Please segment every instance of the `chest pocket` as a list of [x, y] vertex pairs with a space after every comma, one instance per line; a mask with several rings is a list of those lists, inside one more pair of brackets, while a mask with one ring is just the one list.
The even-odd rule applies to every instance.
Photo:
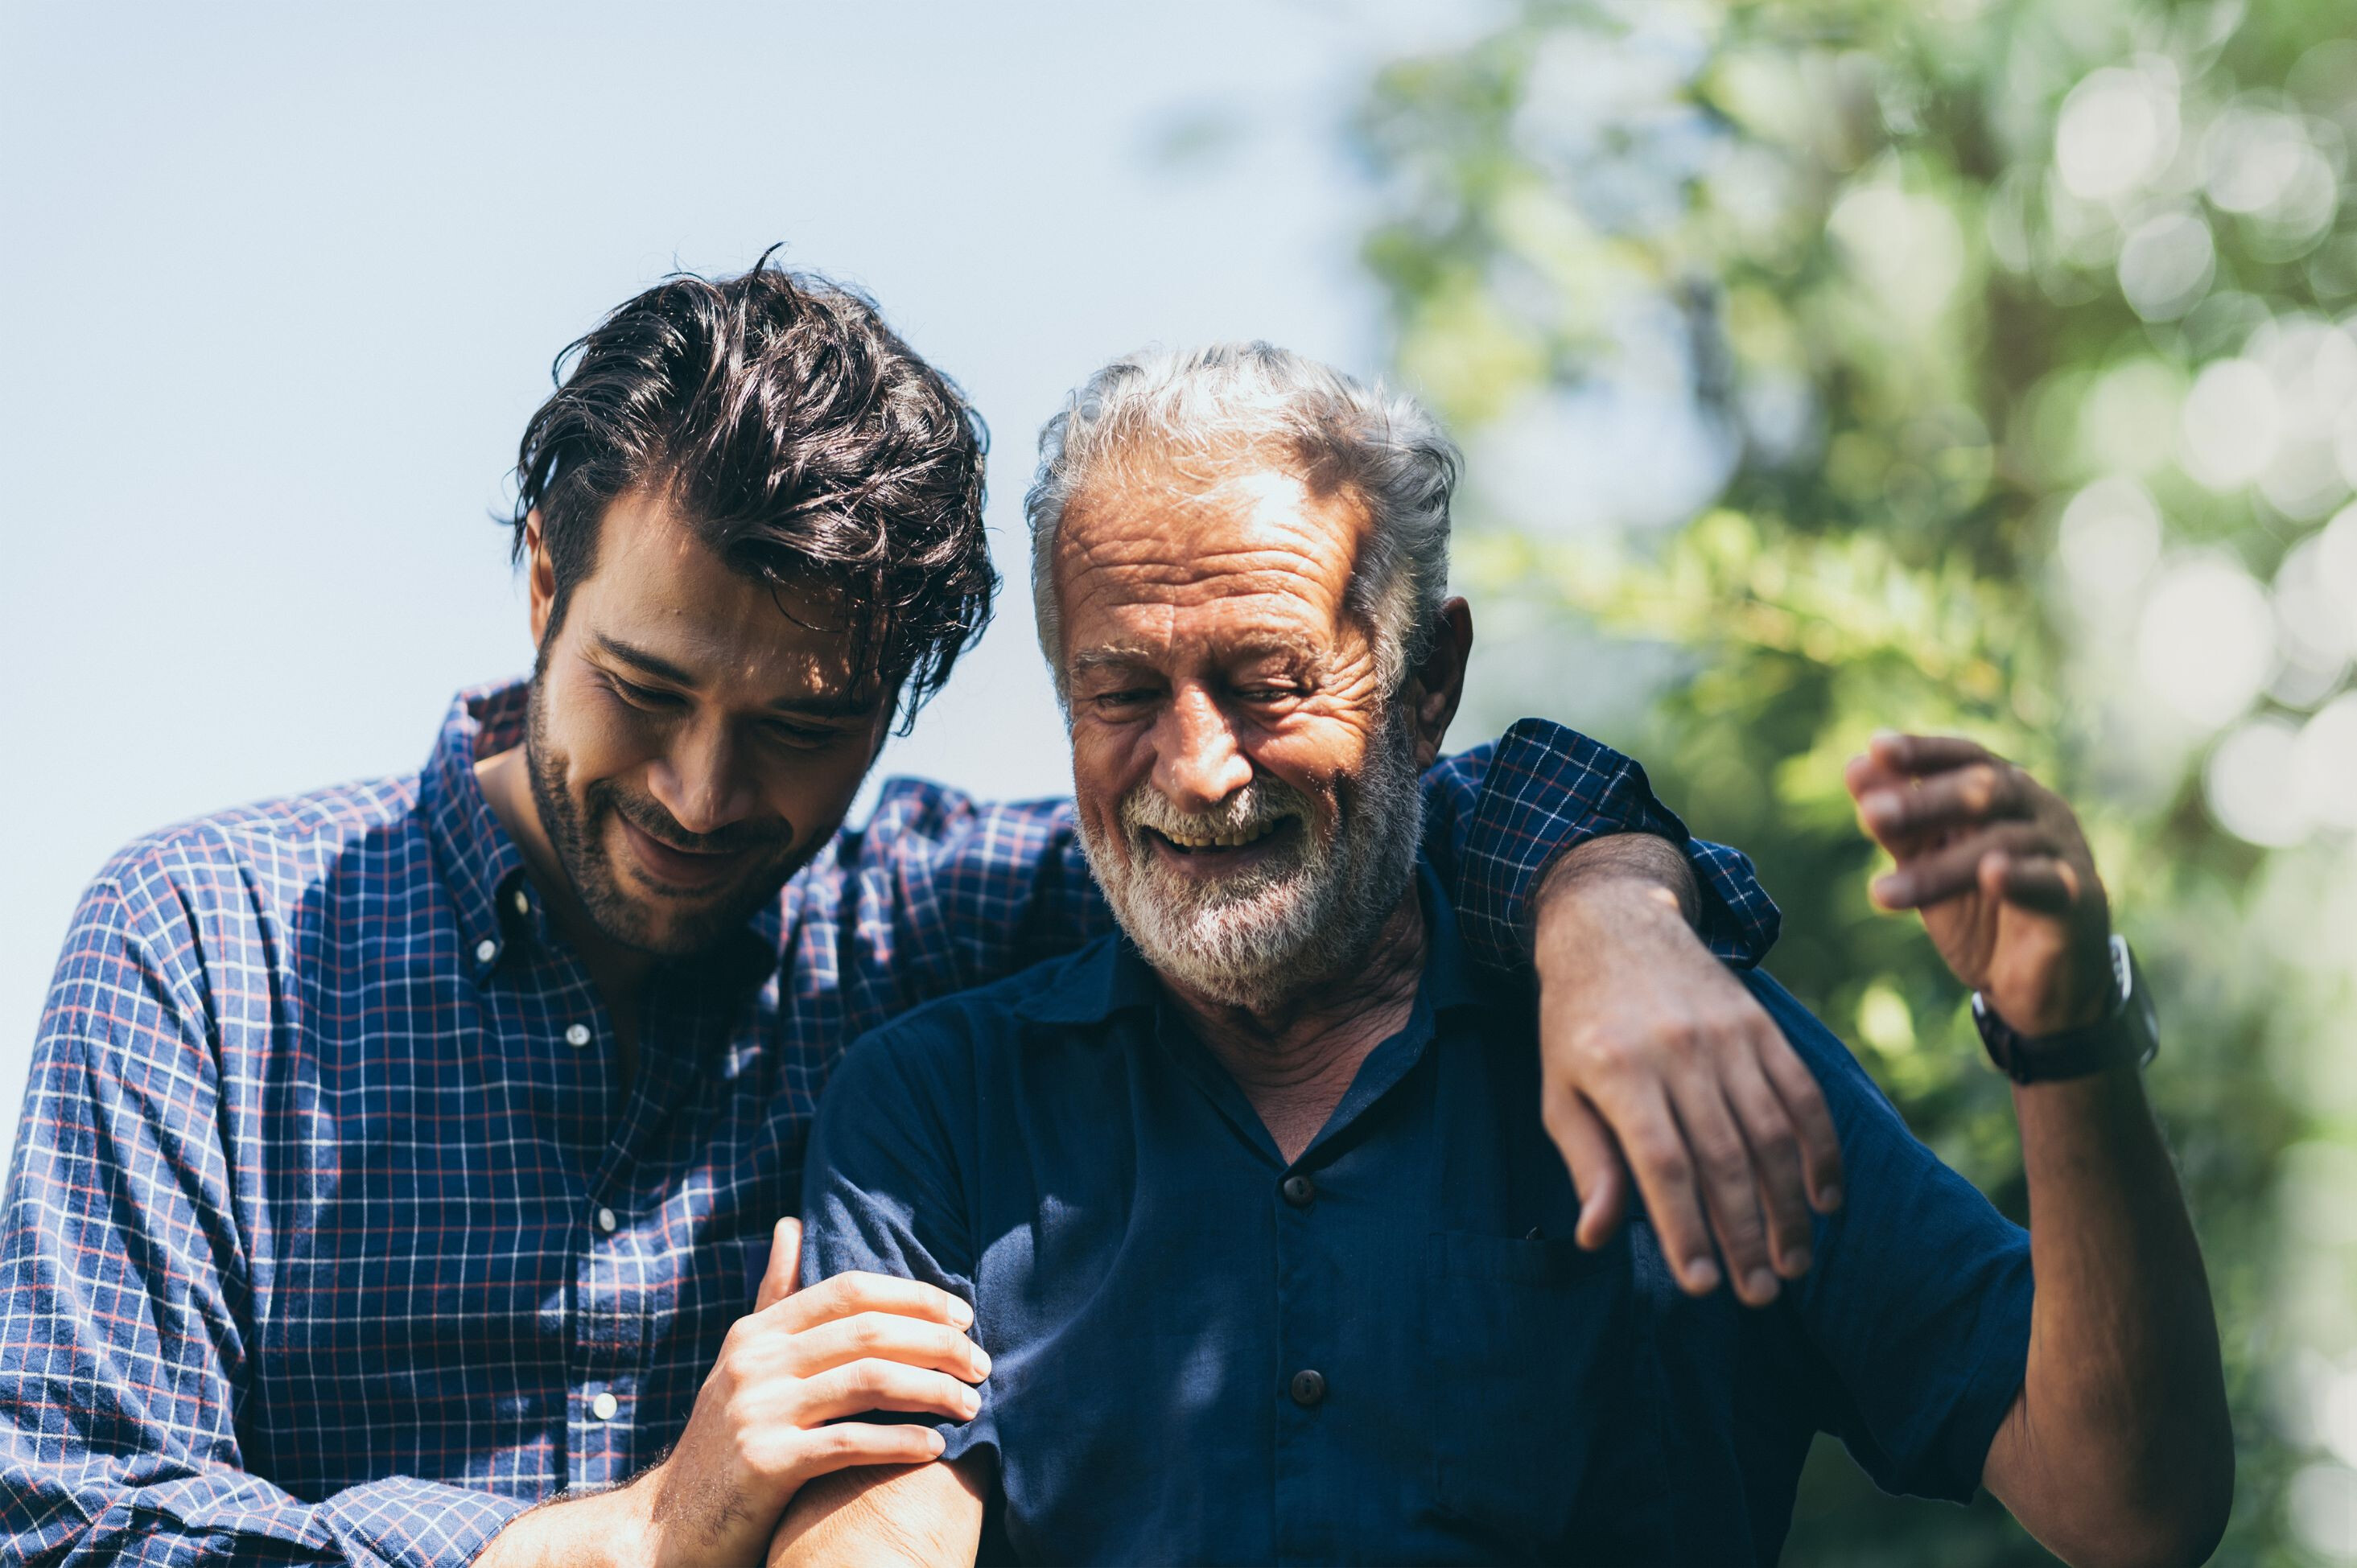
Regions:
[[1669, 1497], [1650, 1321], [1636, 1285], [1628, 1230], [1604, 1249], [1586, 1253], [1570, 1239], [1521, 1239], [1462, 1231], [1437, 1232], [1430, 1240], [1435, 1314], [1429, 1338], [1435, 1496], [1440, 1508], [1500, 1562], [1621, 1564], [1656, 1560], [1670, 1537]]

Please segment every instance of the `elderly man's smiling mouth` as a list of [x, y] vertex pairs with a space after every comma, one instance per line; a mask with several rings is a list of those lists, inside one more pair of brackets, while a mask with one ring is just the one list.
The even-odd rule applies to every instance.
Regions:
[[1217, 876], [1230, 875], [1257, 864], [1297, 843], [1302, 830], [1299, 817], [1288, 814], [1270, 822], [1233, 829], [1142, 827], [1142, 832], [1157, 862], [1189, 876]]

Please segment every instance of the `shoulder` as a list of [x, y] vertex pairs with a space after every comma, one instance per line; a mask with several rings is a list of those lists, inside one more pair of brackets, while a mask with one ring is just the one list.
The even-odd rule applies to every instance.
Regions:
[[1825, 1024], [1763, 969], [1729, 968], [1754, 994], [1817, 1080], [1837, 1122], [1849, 1113], [1868, 1112], [1895, 1119], [1898, 1112], [1844, 1042]]
[[1067, 799], [1047, 799], [1006, 802], [982, 801], [957, 789], [927, 779], [897, 775], [880, 784], [873, 809], [860, 826], [845, 828], [839, 836], [847, 861], [864, 852], [870, 855], [886, 854], [898, 848], [920, 848], [974, 832], [1007, 837], [1010, 849], [1028, 834], [1048, 835], [1070, 820], [1071, 805]]
[[178, 911], [185, 918], [257, 900], [291, 904], [306, 887], [327, 878], [351, 853], [398, 854], [414, 822], [418, 783], [414, 775], [346, 784], [303, 794], [264, 800], [176, 823], [135, 839], [113, 854], [93, 879], [92, 895], [112, 894], [132, 916]]
[[856, 1040], [836, 1077], [866, 1061], [866, 1071], [920, 1069], [936, 1070], [955, 1063], [970, 1075], [1000, 1055], [1019, 1048], [1032, 1023], [1063, 1015], [1062, 1002], [1102, 994], [1119, 938], [1110, 934], [1069, 953], [1052, 958], [994, 983], [948, 995], [912, 1009]]

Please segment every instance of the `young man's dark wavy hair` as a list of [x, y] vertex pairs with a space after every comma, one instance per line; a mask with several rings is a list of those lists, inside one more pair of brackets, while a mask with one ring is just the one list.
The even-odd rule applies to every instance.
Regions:
[[870, 299], [822, 277], [770, 264], [770, 252], [738, 277], [672, 276], [619, 306], [554, 361], [555, 392], [534, 413], [520, 446], [513, 518], [515, 559], [525, 555], [527, 516], [536, 510], [555, 580], [548, 637], [561, 626], [569, 592], [594, 569], [602, 517], [616, 497], [639, 490], [659, 494], [732, 568], [762, 581], [832, 592], [840, 601], [858, 668], [874, 671], [887, 698], [897, 693], [904, 723], [940, 686], [987, 622], [996, 582], [982, 522], [986, 429], [960, 391], [886, 327]]

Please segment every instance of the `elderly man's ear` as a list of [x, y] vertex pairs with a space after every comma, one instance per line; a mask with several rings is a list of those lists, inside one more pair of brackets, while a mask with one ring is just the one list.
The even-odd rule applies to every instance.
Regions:
[[1418, 767], [1428, 768], [1441, 756], [1445, 736], [1461, 700], [1468, 660], [1475, 631], [1469, 604], [1463, 597], [1450, 597], [1441, 605], [1429, 652], [1410, 677], [1402, 694], [1416, 736]]

